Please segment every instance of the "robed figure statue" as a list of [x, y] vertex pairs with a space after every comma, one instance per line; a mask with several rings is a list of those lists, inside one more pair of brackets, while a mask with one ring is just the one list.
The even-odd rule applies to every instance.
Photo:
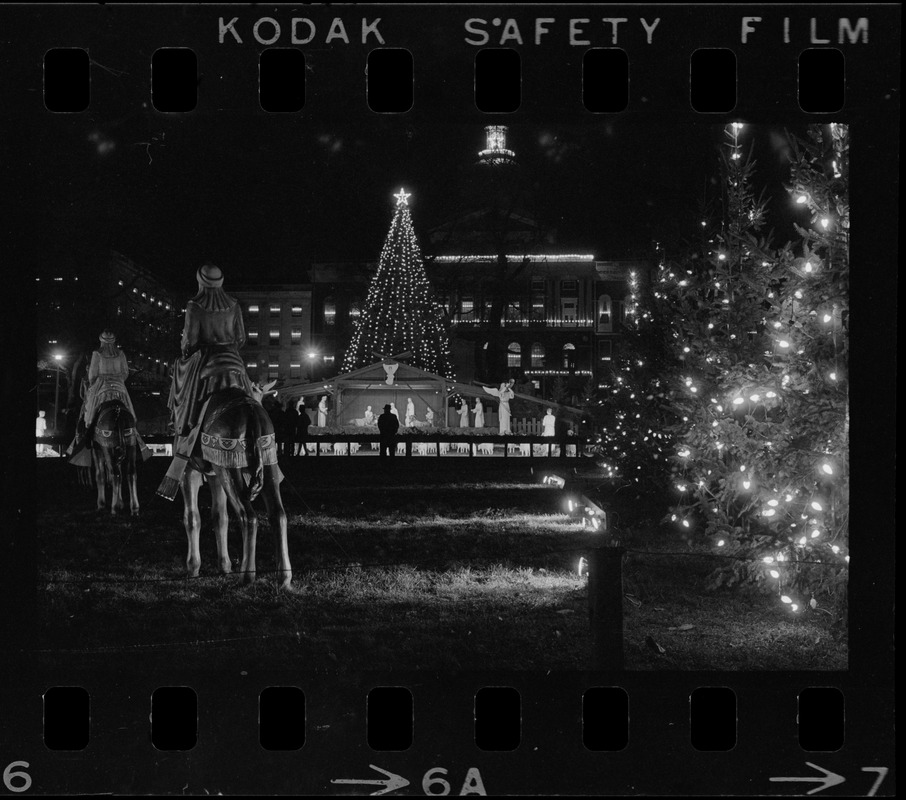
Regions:
[[[87, 378], [87, 384], [81, 413], [77, 425], [75, 438], [67, 450], [71, 462], [77, 466], [90, 466], [90, 455], [85, 448], [92, 435], [96, 415], [100, 406], [109, 401], [119, 401], [135, 420], [135, 410], [125, 383], [129, 376], [129, 366], [125, 353], [116, 344], [116, 336], [111, 330], [104, 330], [99, 337], [100, 344], [97, 350], [92, 352]], [[140, 450], [144, 458], [150, 457], [150, 450], [145, 444], [135, 428], [134, 432]]]
[[515, 397], [512, 387], [515, 382], [513, 378], [508, 381], [501, 383], [498, 389], [483, 387], [485, 392], [498, 397], [499, 401], [498, 420], [499, 418], [499, 435], [511, 434], [511, 415], [509, 401]]
[[169, 400], [169, 404], [177, 437], [185, 436], [197, 425], [201, 407], [206, 399], [219, 390], [236, 387], [253, 397], [252, 388], [240, 351], [246, 339], [240, 304], [222, 290], [223, 272], [213, 264], [206, 264], [197, 271], [199, 293], [187, 303], [185, 323], [181, 341], [182, 357], [176, 362]]
[[226, 294], [222, 287], [224, 273], [214, 264], [206, 264], [197, 271], [198, 293], [187, 303], [185, 321], [181, 342], [181, 357], [175, 363], [168, 403], [175, 432], [174, 459], [167, 476], [178, 481], [195, 444], [202, 409], [206, 401], [215, 393], [225, 389], [236, 388], [249, 397], [255, 397], [240, 351], [246, 339], [240, 304], [236, 299]]

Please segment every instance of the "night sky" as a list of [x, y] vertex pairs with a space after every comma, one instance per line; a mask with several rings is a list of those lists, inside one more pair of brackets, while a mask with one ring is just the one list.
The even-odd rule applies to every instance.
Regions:
[[[41, 133], [42, 168], [54, 190], [47, 199], [50, 237], [43, 244], [49, 264], [77, 266], [81, 254], [110, 246], [169, 280], [193, 288], [196, 267], [208, 259], [224, 268], [228, 282], [303, 282], [310, 261], [376, 260], [393, 212], [393, 193], [402, 185], [414, 194], [410, 202], [416, 230], [426, 252], [428, 230], [481, 199], [464, 197], [462, 177], [486, 142], [482, 124], [414, 125], [401, 118], [375, 116], [370, 124], [326, 124], [291, 115], [266, 117], [224, 113], [170, 116], [143, 107], [120, 116], [99, 111], [76, 115]], [[570, 252], [592, 252], [599, 260], [646, 251], [652, 238], [670, 242], [695, 231], [703, 201], [714, 198], [723, 125], [659, 125], [614, 121], [581, 125], [513, 124], [508, 131], [508, 147], [514, 150], [531, 186], [540, 222], [556, 231], [556, 248]], [[784, 242], [791, 237], [794, 211], [781, 185], [787, 176], [782, 127], [746, 127], [741, 140], [754, 144], [760, 182], [776, 200], [770, 221]]]

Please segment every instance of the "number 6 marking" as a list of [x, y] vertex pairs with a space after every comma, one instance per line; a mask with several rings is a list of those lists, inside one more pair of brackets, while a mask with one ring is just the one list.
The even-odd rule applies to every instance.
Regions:
[[863, 767], [860, 771], [867, 772], [876, 772], [878, 776], [870, 790], [866, 796], [873, 797], [889, 771], [887, 767]]
[[[32, 786], [32, 779], [27, 773], [21, 770], [15, 770], [14, 768], [21, 767], [28, 768], [30, 763], [22, 761], [14, 761], [7, 765], [2, 776], [3, 783], [7, 790], [16, 793], [26, 792]], [[19, 780], [24, 781], [22, 785], [18, 787], [13, 785], [13, 780]]]

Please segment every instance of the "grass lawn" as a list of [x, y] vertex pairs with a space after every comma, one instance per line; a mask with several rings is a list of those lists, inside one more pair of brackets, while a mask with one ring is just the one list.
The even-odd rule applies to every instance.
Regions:
[[[142, 517], [114, 519], [94, 514], [92, 491], [74, 484], [72, 468], [50, 459], [38, 461], [39, 481], [56, 486], [39, 512], [36, 531], [43, 626], [33, 645], [51, 659], [66, 656], [87, 667], [118, 651], [149, 665], [177, 660], [188, 667], [218, 664], [294, 664], [303, 669], [498, 670], [583, 670], [591, 667], [586, 578], [578, 576], [575, 566], [595, 536], [564, 512], [561, 490], [533, 483], [527, 464], [497, 459], [447, 465], [440, 459], [396, 459], [391, 470], [376, 459], [321, 458], [290, 461], [282, 491], [289, 518], [290, 552], [294, 569], [293, 592], [277, 593], [273, 576], [273, 545], [266, 521], [259, 527], [258, 581], [250, 587], [216, 573], [207, 499], [203, 489], [202, 573], [199, 579], [184, 578], [185, 541], [181, 499], [172, 504], [152, 495], [168, 461], [154, 458], [142, 468]], [[626, 667], [634, 670], [681, 669], [846, 669], [846, 645], [833, 638], [822, 616], [792, 617], [773, 598], [732, 592], [706, 593], [702, 588], [714, 564], [707, 558], [658, 555], [656, 550], [696, 552], [656, 527], [640, 521], [624, 563], [624, 642]], [[231, 556], [237, 566], [241, 550], [238, 529], [230, 526]], [[626, 506], [624, 519], [639, 519], [645, 514]], [[658, 653], [645, 642], [651, 636], [666, 652]]]

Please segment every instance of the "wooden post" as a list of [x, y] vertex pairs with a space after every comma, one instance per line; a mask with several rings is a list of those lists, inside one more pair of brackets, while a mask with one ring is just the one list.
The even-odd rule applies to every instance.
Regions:
[[406, 437], [405, 448], [405, 453], [407, 457], [412, 457], [412, 442], [411, 437]]
[[590, 551], [588, 562], [588, 582], [589, 616], [592, 633], [592, 668], [596, 670], [623, 670], [623, 604], [622, 559], [626, 549], [622, 547], [597, 547]]

